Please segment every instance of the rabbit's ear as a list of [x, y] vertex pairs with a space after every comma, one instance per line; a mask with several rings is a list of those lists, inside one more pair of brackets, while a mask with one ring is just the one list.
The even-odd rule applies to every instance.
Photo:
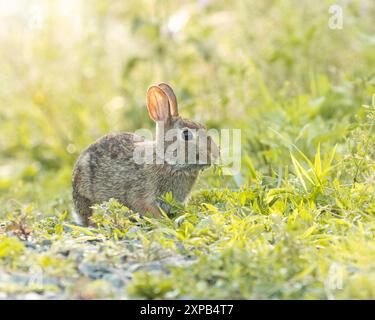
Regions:
[[176, 97], [173, 90], [168, 84], [164, 83], [160, 83], [159, 85], [158, 83], [158, 87], [162, 89], [168, 97], [170, 108], [171, 115], [174, 117], [177, 117], [178, 115], [178, 106]]
[[147, 102], [149, 114], [150, 118], [155, 121], [161, 121], [168, 122], [171, 116], [169, 103], [168, 97], [162, 89], [157, 86], [151, 86], [147, 92]]

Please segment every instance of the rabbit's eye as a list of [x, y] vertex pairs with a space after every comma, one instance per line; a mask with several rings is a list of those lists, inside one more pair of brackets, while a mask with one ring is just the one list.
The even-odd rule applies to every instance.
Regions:
[[182, 132], [182, 138], [186, 141], [191, 140], [193, 139], [193, 135], [191, 131], [187, 129], [184, 129]]

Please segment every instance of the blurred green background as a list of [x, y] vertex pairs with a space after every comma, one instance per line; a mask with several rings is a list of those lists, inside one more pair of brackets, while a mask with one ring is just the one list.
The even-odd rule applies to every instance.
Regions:
[[[103, 134], [113, 131], [132, 131], [139, 128], [154, 128], [146, 113], [145, 94], [148, 86], [161, 81], [168, 82], [174, 87], [179, 100], [182, 115], [202, 122], [211, 128], [239, 128], [243, 130], [242, 152], [244, 162], [254, 167], [272, 180], [280, 168], [290, 164], [289, 145], [294, 142], [309, 158], [314, 155], [319, 142], [324, 150], [329, 150], [338, 142], [338, 153], [345, 148], [345, 137], [352, 123], [365, 117], [362, 103], [370, 103], [375, 87], [375, 2], [370, 0], [336, 1], [343, 8], [343, 29], [328, 28], [330, 1], [297, 1], [292, 0], [242, 1], [207, 0], [193, 1], [94, 1], [20, 1], [2, 1], [0, 5], [0, 189], [1, 210], [5, 212], [28, 202], [50, 214], [56, 209], [71, 209], [70, 181], [72, 167], [81, 150]], [[210, 170], [196, 187], [237, 185], [230, 176], [218, 180]], [[246, 165], [242, 173], [242, 181], [247, 182], [251, 173]]]

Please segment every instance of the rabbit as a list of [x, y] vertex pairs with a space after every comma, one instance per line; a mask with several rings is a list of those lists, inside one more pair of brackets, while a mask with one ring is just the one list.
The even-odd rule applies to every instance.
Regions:
[[[220, 157], [219, 149], [203, 125], [179, 116], [177, 100], [172, 88], [166, 83], [150, 86], [147, 92], [147, 104], [149, 117], [156, 122], [156, 141], [145, 141], [141, 136], [131, 133], [124, 132], [108, 134], [100, 138], [84, 150], [80, 155], [74, 167], [72, 176], [73, 198], [74, 210], [81, 224], [88, 226], [95, 226], [90, 219], [92, 212], [92, 206], [113, 198], [133, 211], [143, 215], [149, 215], [159, 218], [163, 217], [160, 208], [167, 213], [170, 208], [161, 198], [167, 193], [171, 191], [175, 200], [182, 203], [186, 200], [201, 171], [216, 163]], [[173, 140], [168, 137], [170, 132], [176, 133]], [[146, 161], [146, 154], [151, 155], [152, 161]], [[180, 156], [176, 161], [176, 154], [184, 154], [182, 161]], [[203, 162], [200, 158], [202, 153], [207, 155]]]

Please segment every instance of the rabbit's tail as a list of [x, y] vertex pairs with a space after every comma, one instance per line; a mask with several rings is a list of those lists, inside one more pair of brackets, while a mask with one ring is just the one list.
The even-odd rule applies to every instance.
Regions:
[[91, 224], [89, 219], [92, 214], [92, 210], [91, 207], [93, 204], [91, 200], [83, 196], [77, 192], [73, 192], [74, 213], [73, 213], [75, 217], [78, 221], [77, 222], [79, 223], [87, 226]]

